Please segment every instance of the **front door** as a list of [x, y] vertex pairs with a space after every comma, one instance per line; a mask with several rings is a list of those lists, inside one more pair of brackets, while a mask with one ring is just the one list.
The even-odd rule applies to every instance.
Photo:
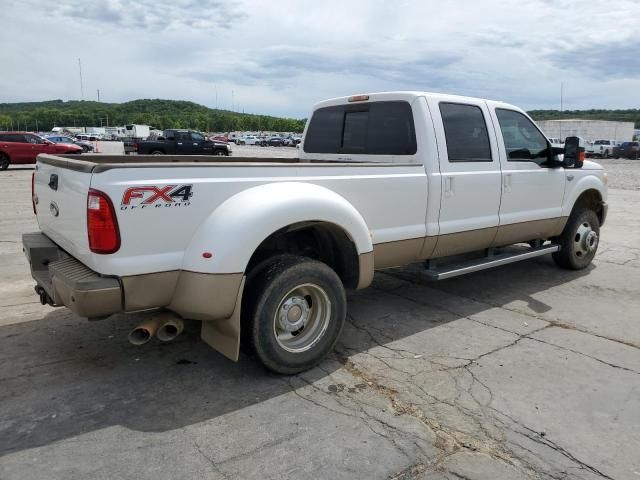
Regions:
[[550, 237], [560, 233], [565, 219], [561, 219], [566, 177], [564, 168], [551, 163], [551, 152], [548, 140], [528, 117], [522, 113], [514, 110], [497, 107], [492, 113], [500, 130], [499, 136], [503, 179], [502, 186], [503, 193], [500, 209], [500, 227], [496, 240], [496, 244], [505, 244]]
[[495, 136], [488, 133], [493, 130], [487, 127], [490, 120], [488, 108], [484, 102], [470, 99], [463, 102], [440, 101], [432, 98], [428, 103], [433, 116], [437, 142], [442, 189], [439, 222], [439, 235], [433, 257], [438, 257], [450, 255], [486, 248], [491, 245], [497, 231], [501, 191], [501, 175], [499, 159]]

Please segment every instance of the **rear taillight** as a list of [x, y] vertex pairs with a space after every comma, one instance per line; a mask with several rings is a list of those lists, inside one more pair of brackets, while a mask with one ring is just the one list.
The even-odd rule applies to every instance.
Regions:
[[35, 185], [35, 170], [32, 174], [31, 183], [31, 195], [33, 211], [34, 214], [37, 214], [36, 209]]
[[116, 252], [120, 247], [121, 242], [117, 220], [112, 202], [106, 194], [94, 189], [90, 189], [87, 198], [87, 225], [89, 245], [91, 251], [99, 254], [110, 254]]

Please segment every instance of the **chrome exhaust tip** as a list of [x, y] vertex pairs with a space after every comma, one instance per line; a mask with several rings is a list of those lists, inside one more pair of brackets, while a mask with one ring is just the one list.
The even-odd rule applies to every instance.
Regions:
[[158, 329], [159, 323], [158, 319], [150, 318], [152, 319], [147, 320], [132, 330], [128, 335], [128, 339], [131, 344], [139, 346], [144, 344], [151, 340], [151, 339], [155, 334]]
[[160, 325], [156, 332], [156, 336], [160, 341], [164, 342], [168, 342], [174, 340], [177, 336], [181, 334], [184, 329], [184, 323], [181, 319], [177, 317], [173, 317], [166, 320]]

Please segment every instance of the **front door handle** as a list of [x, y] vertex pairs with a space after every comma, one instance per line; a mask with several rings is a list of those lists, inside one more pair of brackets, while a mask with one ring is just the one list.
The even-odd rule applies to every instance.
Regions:
[[445, 197], [449, 197], [454, 195], [454, 179], [452, 176], [448, 176], [446, 177], [445, 178]]

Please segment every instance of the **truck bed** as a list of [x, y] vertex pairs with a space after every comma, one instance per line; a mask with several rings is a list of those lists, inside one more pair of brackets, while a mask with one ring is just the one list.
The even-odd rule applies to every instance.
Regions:
[[97, 173], [114, 168], [135, 168], [159, 166], [165, 167], [172, 166], [166, 164], [176, 164], [176, 166], [184, 167], [194, 163], [201, 167], [203, 163], [213, 166], [226, 166], [244, 164], [253, 166], [263, 164], [296, 164], [300, 165], [311, 164], [318, 166], [324, 164], [334, 166], [342, 165], [347, 166], [402, 166], [417, 165], [416, 163], [400, 162], [363, 162], [317, 159], [305, 159], [285, 157], [225, 157], [206, 155], [136, 155], [132, 156], [122, 155], [56, 155], [40, 154], [37, 159], [42, 163], [78, 171]]

